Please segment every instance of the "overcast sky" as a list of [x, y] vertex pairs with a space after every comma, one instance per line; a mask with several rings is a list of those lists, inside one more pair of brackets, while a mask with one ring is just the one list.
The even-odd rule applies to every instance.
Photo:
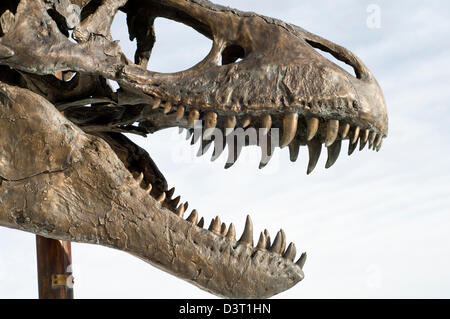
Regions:
[[[193, 159], [198, 147], [192, 148], [176, 128], [135, 140], [148, 151], [166, 177], [170, 186], [209, 220], [219, 214], [223, 222], [234, 222], [240, 234], [247, 214], [252, 214], [255, 232], [267, 228], [273, 236], [281, 227], [286, 231], [288, 241], [296, 242], [297, 250], [308, 252], [304, 281], [276, 297], [289, 298], [424, 298], [450, 298], [450, 138], [449, 119], [450, 81], [450, 1], [403, 1], [247, 0], [220, 0], [221, 4], [278, 18], [297, 25], [346, 47], [356, 53], [373, 72], [384, 91], [389, 111], [390, 127], [389, 136], [379, 153], [365, 150], [348, 157], [343, 153], [334, 167], [326, 171], [324, 155], [312, 176], [306, 176], [307, 150], [302, 148], [298, 163], [290, 163], [287, 150], [278, 151], [266, 169], [258, 171], [259, 151], [254, 148], [245, 149], [240, 159], [229, 171], [223, 169], [226, 153], [216, 162], [210, 163], [211, 150], [202, 159]], [[169, 275], [128, 254], [103, 247], [73, 243], [75, 298], [209, 298], [213, 296], [183, 281]], [[0, 298], [37, 298], [35, 244], [34, 235], [0, 227]], [[191, 67], [206, 56], [211, 47], [211, 42], [188, 27], [159, 18], [156, 24], [157, 40], [149, 69], [162, 72], [175, 72]], [[115, 19], [113, 34], [129, 57], [133, 56], [133, 44], [128, 42], [124, 14]], [[370, 18], [379, 8], [380, 20]]]

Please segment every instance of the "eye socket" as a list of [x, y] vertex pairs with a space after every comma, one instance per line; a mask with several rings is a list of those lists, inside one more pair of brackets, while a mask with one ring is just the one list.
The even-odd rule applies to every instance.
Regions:
[[353, 76], [361, 80], [361, 75], [358, 71], [357, 68], [350, 64], [350, 62], [345, 57], [324, 45], [320, 44], [320, 43], [305, 39], [306, 42], [320, 54], [335, 64], [339, 66]]
[[222, 65], [225, 65], [237, 62], [240, 62], [245, 56], [245, 51], [243, 47], [238, 45], [229, 45], [223, 50], [222, 55]]

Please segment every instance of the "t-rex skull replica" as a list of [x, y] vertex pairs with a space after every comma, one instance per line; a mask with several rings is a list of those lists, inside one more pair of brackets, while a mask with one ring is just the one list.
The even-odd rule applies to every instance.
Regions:
[[[146, 151], [131, 142], [123, 133], [146, 135], [170, 127], [186, 128], [193, 134], [192, 143], [201, 140], [202, 147], [215, 142], [215, 158], [230, 144], [227, 167], [231, 166], [239, 155], [240, 145], [231, 142], [251, 128], [262, 132], [254, 142], [262, 147], [261, 168], [267, 164], [276, 146], [289, 148], [292, 162], [297, 159], [299, 148], [305, 144], [309, 150], [308, 174], [316, 167], [323, 144], [328, 150], [327, 169], [338, 159], [343, 139], [349, 141], [349, 156], [358, 145], [379, 151], [388, 129], [387, 113], [382, 91], [371, 73], [355, 55], [344, 48], [295, 26], [271, 18], [216, 5], [203, 0], [1, 0], [0, 9], [0, 225], [55, 239], [102, 245], [122, 250], [216, 295], [237, 298], [258, 298], [269, 297], [288, 289], [302, 280], [306, 253], [297, 258], [293, 242], [286, 248], [286, 235], [281, 230], [271, 242], [269, 232], [263, 231], [254, 246], [252, 223], [248, 216], [243, 235], [237, 240], [233, 224], [224, 225], [217, 216], [206, 230], [195, 209], [187, 218], [183, 218], [188, 205], [173, 197], [163, 176]], [[156, 17], [163, 17], [186, 24], [212, 40], [212, 49], [205, 59], [186, 71], [170, 74], [152, 72], [147, 66], [155, 39], [153, 24]], [[118, 9], [126, 13], [130, 38], [138, 40], [134, 63], [126, 58], [117, 42], [112, 40], [110, 28]], [[325, 51], [354, 68], [355, 77], [318, 53], [315, 49]], [[114, 92], [107, 80], [117, 81], [121, 88]], [[201, 124], [200, 135], [194, 132], [195, 123]], [[244, 145], [253, 144], [250, 138], [244, 138]]]

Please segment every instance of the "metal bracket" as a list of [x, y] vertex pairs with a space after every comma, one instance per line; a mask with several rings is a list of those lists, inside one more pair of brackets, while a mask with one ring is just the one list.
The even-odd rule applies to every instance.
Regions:
[[63, 286], [69, 288], [73, 288], [74, 280], [74, 276], [73, 278], [72, 274], [53, 274], [51, 280], [52, 278], [52, 288], [57, 288]]

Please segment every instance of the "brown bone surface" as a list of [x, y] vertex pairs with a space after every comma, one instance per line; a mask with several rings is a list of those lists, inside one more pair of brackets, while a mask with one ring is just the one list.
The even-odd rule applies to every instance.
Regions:
[[[271, 241], [267, 231], [263, 232], [254, 246], [252, 220], [247, 218], [244, 234], [237, 240], [233, 225], [222, 224], [218, 216], [206, 230], [196, 210], [183, 219], [188, 205], [173, 197], [174, 189], [168, 190], [166, 180], [147, 152], [125, 137], [123, 133], [146, 135], [172, 126], [193, 130], [193, 120], [198, 119], [208, 129], [218, 128], [226, 138], [223, 144], [216, 141], [215, 157], [242, 129], [261, 128], [269, 136], [275, 136], [273, 129], [281, 129], [280, 147], [289, 146], [292, 161], [296, 161], [299, 147], [307, 145], [310, 153], [309, 174], [315, 168], [324, 143], [328, 150], [327, 169], [337, 161], [343, 140], [349, 140], [349, 155], [355, 150], [357, 142], [378, 151], [388, 131], [388, 120], [383, 94], [373, 75], [355, 55], [344, 48], [295, 26], [267, 17], [215, 5], [205, 0], [19, 0], [6, 0], [0, 7], [0, 225], [56, 239], [104, 245], [131, 253], [153, 265], [219, 296], [244, 298], [269, 297], [290, 288], [303, 279], [304, 253], [295, 262], [296, 249], [294, 244], [286, 245], [286, 237], [282, 229]], [[170, 74], [152, 72], [147, 66], [156, 37], [153, 24], [156, 17], [165, 17], [188, 25], [212, 40], [212, 49], [205, 59], [186, 71]], [[118, 9], [126, 13], [130, 38], [138, 40], [134, 63], [125, 57], [117, 41], [113, 41], [110, 29]], [[316, 49], [328, 52], [354, 69], [354, 76], [318, 53]], [[258, 139], [264, 155], [259, 167], [265, 167], [277, 144], [264, 144]], [[192, 138], [206, 147], [211, 143], [205, 135]], [[228, 168], [238, 159], [240, 147], [231, 156]], [[121, 88], [114, 92], [107, 80], [115, 80]], [[61, 71], [63, 81], [53, 76]], [[75, 43], [68, 39], [71, 29]]]

